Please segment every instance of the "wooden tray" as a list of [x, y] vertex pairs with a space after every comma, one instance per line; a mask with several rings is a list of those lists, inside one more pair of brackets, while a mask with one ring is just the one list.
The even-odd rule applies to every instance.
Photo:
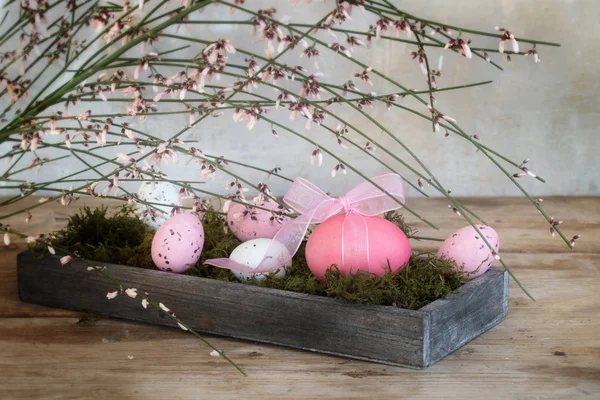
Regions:
[[[460, 288], [459, 293], [431, 303], [416, 311], [387, 306], [356, 305], [325, 297], [257, 287], [239, 283], [227, 282], [118, 265], [102, 263], [112, 275], [131, 287], [149, 292], [152, 300], [161, 302], [174, 311], [181, 320], [199, 332], [283, 346], [392, 365], [421, 369], [430, 366], [505, 319], [508, 309], [508, 275], [504, 270], [494, 268]], [[53, 307], [95, 312], [110, 316], [160, 325], [176, 326], [173, 320], [154, 310], [142, 308], [140, 296], [133, 300], [124, 294], [113, 300], [106, 299], [106, 293], [117, 289], [111, 281], [94, 272], [87, 271], [87, 266], [76, 260], [65, 266], [61, 265], [58, 256], [36, 257], [29, 251], [19, 254], [17, 263], [19, 295], [22, 301]]]

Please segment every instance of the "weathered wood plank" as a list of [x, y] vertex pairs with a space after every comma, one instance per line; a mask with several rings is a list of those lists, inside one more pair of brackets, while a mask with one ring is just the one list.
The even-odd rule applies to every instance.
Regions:
[[16, 317], [20, 318], [29, 317], [57, 317], [76, 316], [81, 313], [75, 311], [62, 309], [52, 308], [20, 301], [18, 296], [17, 273], [17, 255], [27, 249], [24, 244], [15, 245], [11, 244], [9, 248], [0, 246], [0, 318], [7, 318]]
[[430, 335], [428, 345], [430, 349], [429, 360], [430, 366], [504, 320], [508, 312], [508, 294], [509, 286], [508, 282], [509, 276], [507, 272], [499, 269], [491, 269], [485, 274], [461, 288], [460, 295], [452, 295], [429, 304], [419, 310], [430, 314]]
[[[103, 320], [92, 326], [78, 326], [76, 318], [5, 318], [0, 321], [0, 388], [3, 399], [19, 400], [112, 399], [176, 399], [313, 400], [317, 399], [358, 400], [412, 400], [487, 399], [491, 400], [522, 399], [596, 399], [600, 393], [600, 338], [592, 334], [600, 330], [600, 319], [587, 324], [572, 324], [560, 318], [548, 321], [548, 311], [521, 306], [512, 309], [509, 319], [440, 362], [424, 371], [363, 362], [250, 342], [209, 337], [210, 341], [241, 365], [248, 376], [244, 378], [222, 359], [208, 356], [210, 349], [184, 331], [112, 319]], [[554, 351], [563, 351], [565, 356], [555, 356]]]
[[[107, 268], [113, 276], [130, 286], [142, 288], [176, 312], [178, 316], [193, 328], [202, 332], [352, 357], [415, 367], [425, 367], [423, 348], [428, 324], [428, 315], [421, 312], [389, 307], [352, 305], [333, 299], [285, 291], [267, 289], [246, 285], [108, 264]], [[115, 290], [114, 284], [100, 275], [86, 271], [86, 264], [75, 262], [66, 267], [60, 265], [57, 257], [34, 258], [29, 251], [18, 255], [18, 271], [19, 293], [21, 300], [47, 306], [97, 312], [112, 316], [161, 325], [176, 326], [172, 320], [157, 312], [143, 309], [139, 299], [135, 300], [122, 296], [114, 300], [108, 300], [105, 293]]]
[[[461, 293], [447, 300], [432, 303], [427, 310], [414, 311], [391, 307], [348, 304], [337, 300], [323, 297], [233, 283], [108, 264], [107, 268], [113, 276], [129, 286], [142, 289], [172, 309], [193, 328], [201, 332], [372, 361], [423, 369], [504, 319], [507, 310], [504, 273], [495, 268], [461, 289]], [[87, 265], [80, 261], [73, 262], [67, 267], [61, 266], [57, 256], [37, 258], [30, 251], [18, 255], [19, 295], [22, 301], [54, 307], [85, 311], [95, 311], [106, 315], [161, 325], [176, 326], [174, 321], [155, 311], [142, 309], [140, 301], [122, 296], [115, 300], [108, 300], [105, 293], [116, 290], [113, 283], [99, 274], [87, 271]], [[452, 323], [462, 328], [451, 337], [444, 333]], [[479, 314], [474, 314], [472, 304], [485, 305]], [[433, 315], [436, 321], [435, 330], [429, 325]], [[444, 319], [442, 315], [454, 315], [449, 319]]]

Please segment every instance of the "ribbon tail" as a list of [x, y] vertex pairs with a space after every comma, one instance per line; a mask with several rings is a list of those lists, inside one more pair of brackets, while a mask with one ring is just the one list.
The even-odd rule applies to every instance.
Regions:
[[293, 257], [299, 248], [314, 215], [314, 210], [287, 222], [277, 233], [270, 244], [263, 259], [253, 273], [261, 273], [272, 272], [285, 266]]
[[243, 264], [238, 263], [228, 258], [216, 258], [214, 259], [209, 259], [205, 260], [204, 264], [211, 265], [219, 268], [228, 269], [239, 272], [248, 274], [252, 273], [256, 273], [255, 269]]

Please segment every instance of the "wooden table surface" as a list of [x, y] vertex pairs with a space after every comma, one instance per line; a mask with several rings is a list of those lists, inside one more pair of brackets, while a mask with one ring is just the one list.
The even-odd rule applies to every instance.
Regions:
[[[502, 256], [538, 301], [532, 302], [512, 283], [509, 314], [505, 321], [427, 370], [418, 371], [215, 337], [209, 339], [241, 365], [249, 376], [243, 377], [222, 359], [209, 356], [209, 348], [183, 331], [106, 318], [89, 327], [78, 324], [81, 313], [20, 303], [17, 295], [16, 255], [25, 248], [22, 242], [13, 243], [9, 248], [0, 247], [0, 399], [138, 398], [151, 399], [210, 399], [229, 398], [252, 399], [317, 399], [477, 398], [496, 399], [600, 399], [600, 198], [546, 198], [544, 204], [550, 214], [564, 221], [563, 228], [569, 235], [582, 234], [574, 250], [570, 250], [557, 238], [551, 240], [547, 224], [524, 199], [465, 199], [500, 235]], [[63, 207], [56, 205], [36, 210], [31, 222], [26, 227], [21, 216], [9, 219], [12, 227], [32, 234], [54, 230], [65, 224], [67, 215], [83, 204], [98, 205], [99, 199], [82, 199], [76, 206]], [[418, 200], [413, 207], [440, 225], [439, 233], [418, 225], [422, 235], [444, 237], [465, 223], [449, 211], [443, 199]], [[415, 249], [435, 250], [435, 243], [415, 243]], [[0, 214], [5, 214], [16, 207], [5, 207]]]

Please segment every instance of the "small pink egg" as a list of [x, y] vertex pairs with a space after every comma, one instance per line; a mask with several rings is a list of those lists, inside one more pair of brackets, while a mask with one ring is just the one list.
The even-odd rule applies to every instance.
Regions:
[[[438, 258], [442, 257], [454, 260], [459, 268], [472, 279], [481, 275], [487, 271], [494, 262], [494, 256], [477, 231], [471, 226], [467, 226], [455, 232], [444, 241], [437, 253]], [[488, 226], [482, 225], [477, 225], [477, 227], [498, 254], [499, 248], [499, 239], [498, 235], [494, 229]]]
[[[290, 219], [284, 216], [283, 219], [273, 218], [274, 214], [269, 211], [258, 208], [247, 207], [242, 204], [237, 203], [231, 206], [227, 214], [227, 225], [234, 235], [243, 242], [253, 239], [262, 238], [267, 238], [272, 239], [281, 228], [283, 224]], [[278, 206], [265, 202], [260, 207], [275, 211], [279, 210]]]
[[202, 223], [194, 213], [181, 213], [173, 216], [157, 229], [153, 239], [151, 250], [152, 259], [158, 268], [164, 271], [179, 273], [183, 273], [199, 260], [204, 242], [204, 233]]
[[383, 275], [390, 267], [392, 272], [397, 273], [407, 264], [411, 254], [410, 244], [404, 233], [395, 225], [381, 217], [369, 217], [354, 213], [337, 215], [328, 219], [316, 227], [311, 234], [308, 240], [305, 254], [307, 263], [312, 273], [320, 279], [324, 279], [326, 270], [335, 264], [343, 276], [360, 270], [370, 272], [377, 275]]

